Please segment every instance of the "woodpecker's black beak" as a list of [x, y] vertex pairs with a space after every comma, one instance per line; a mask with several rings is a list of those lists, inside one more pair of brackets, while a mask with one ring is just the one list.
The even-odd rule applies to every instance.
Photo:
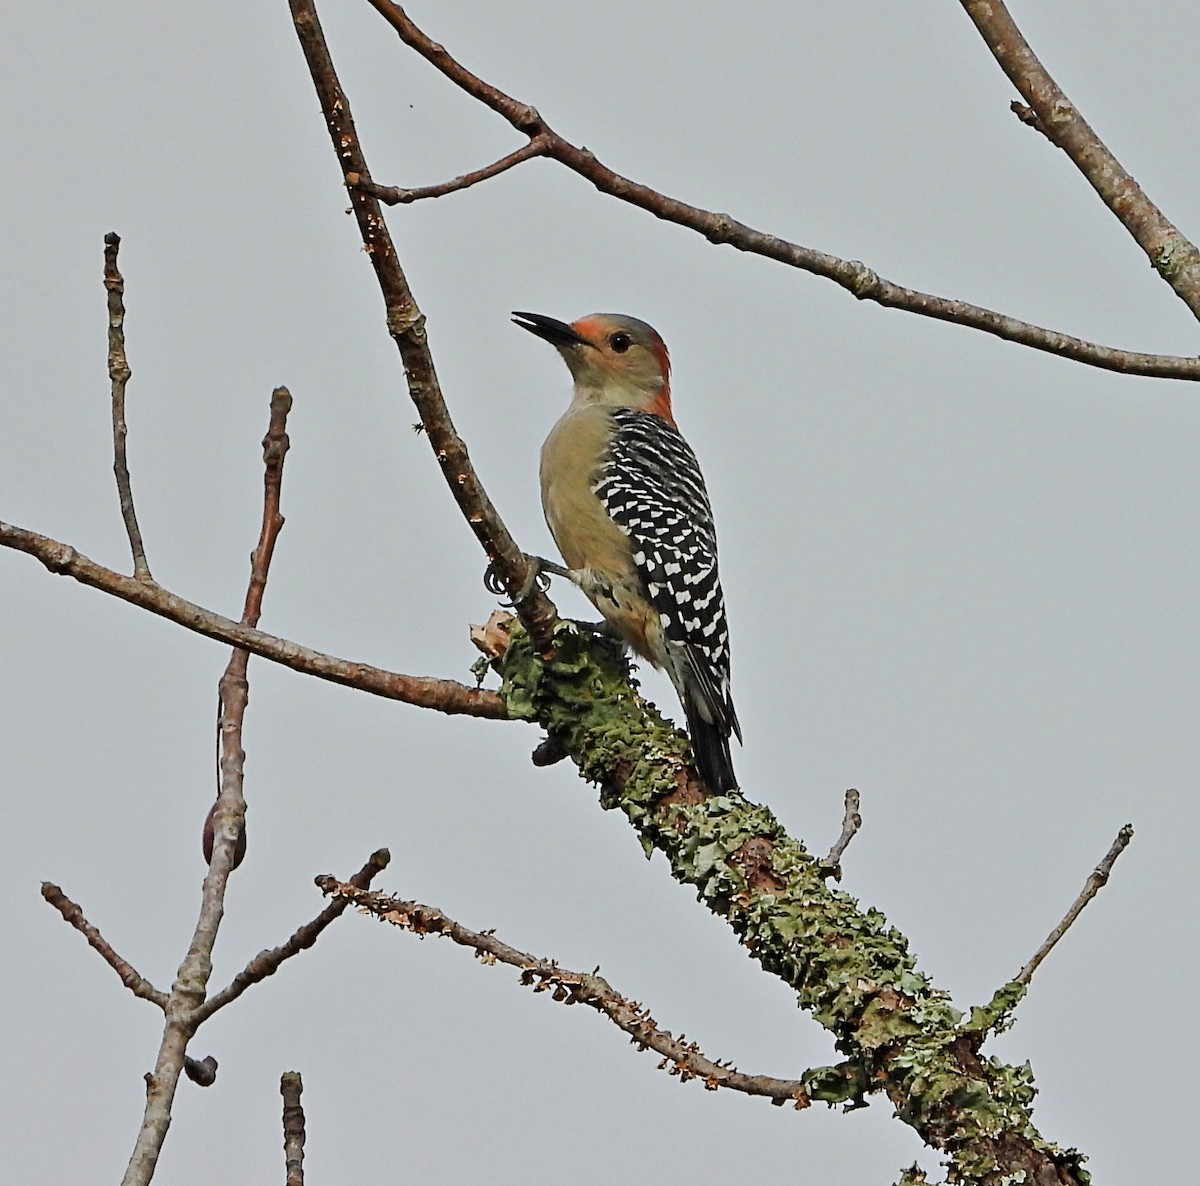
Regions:
[[514, 323], [557, 347], [584, 345], [588, 346], [593, 345], [569, 324], [548, 316], [534, 313], [514, 311], [512, 317]]

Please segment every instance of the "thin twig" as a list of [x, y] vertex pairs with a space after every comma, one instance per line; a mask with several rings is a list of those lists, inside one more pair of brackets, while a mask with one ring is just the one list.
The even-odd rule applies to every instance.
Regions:
[[443, 712], [496, 719], [508, 719], [506, 704], [498, 694], [449, 680], [391, 672], [362, 663], [338, 658], [251, 628], [187, 601], [155, 583], [139, 581], [99, 565], [67, 544], [0, 521], [0, 545], [32, 555], [53, 573], [64, 575], [165, 618], [196, 633], [235, 646], [299, 672], [380, 696]]
[[684, 1081], [698, 1078], [709, 1091], [724, 1087], [781, 1102], [792, 1101], [799, 1110], [811, 1102], [803, 1081], [743, 1074], [724, 1061], [709, 1060], [695, 1043], [659, 1028], [647, 1008], [614, 990], [598, 971], [588, 974], [563, 969], [556, 962], [531, 955], [500, 941], [492, 931], [474, 932], [435, 908], [341, 883], [329, 876], [317, 877], [316, 884], [328, 895], [353, 902], [359, 909], [420, 936], [438, 934], [474, 950], [484, 964], [503, 963], [521, 970], [520, 982], [538, 992], [551, 991], [554, 1000], [567, 1004], [584, 1004], [603, 1014], [630, 1036], [637, 1049], [652, 1049], [663, 1057], [660, 1067]]
[[[302, 926], [282, 945], [259, 953], [233, 979], [227, 987], [209, 997], [194, 1013], [197, 1025], [242, 995], [248, 988], [274, 974], [286, 960], [313, 946], [323, 931], [344, 912], [348, 904], [347, 899], [339, 898], [327, 905], [317, 917]], [[385, 848], [373, 853], [361, 870], [350, 878], [348, 884], [360, 889], [367, 889], [374, 877], [390, 863], [390, 852]]]
[[546, 142], [545, 154], [589, 181], [599, 191], [647, 211], [656, 217], [696, 231], [715, 244], [725, 244], [831, 280], [859, 299], [975, 329], [1014, 343], [1107, 370], [1152, 377], [1200, 380], [1200, 358], [1173, 356], [1123, 350], [1067, 335], [979, 306], [903, 287], [882, 277], [859, 261], [842, 259], [755, 229], [725, 214], [710, 211], [667, 196], [605, 167], [591, 152], [564, 139], [550, 127], [534, 107], [513, 98], [470, 72], [412, 22], [403, 9], [389, 0], [368, 0], [410, 48], [426, 59], [450, 81], [506, 120], [518, 133]]
[[[219, 773], [217, 798], [203, 829], [205, 859], [211, 863], [221, 825], [232, 837], [234, 847], [231, 860], [231, 871], [239, 866], [246, 852], [245, 805], [239, 798], [245, 754], [241, 746], [242, 723], [248, 699], [247, 669], [249, 651], [235, 647], [218, 688], [218, 721]], [[290, 446], [286, 425], [293, 399], [286, 387], [278, 387], [271, 394], [269, 429], [263, 441], [264, 479], [264, 498], [259, 540], [251, 559], [251, 572], [241, 623], [255, 629], [261, 616], [261, 606], [276, 541], [285, 521], [279, 510], [284, 459]]]
[[860, 793], [852, 788], [845, 791], [844, 806], [844, 814], [841, 834], [825, 858], [821, 861], [821, 868], [836, 880], [841, 880], [841, 858], [850, 842], [863, 825], [860, 811]]
[[[197, 1028], [196, 1012], [204, 1001], [212, 966], [212, 954], [223, 916], [226, 887], [245, 824], [243, 722], [248, 701], [247, 650], [235, 647], [220, 683], [221, 786], [213, 816], [214, 844], [203, 885], [201, 907], [193, 936], [170, 993], [165, 1010], [166, 1022], [154, 1071], [148, 1080], [144, 1116], [122, 1186], [146, 1186], [152, 1178], [170, 1122], [174, 1097], [187, 1057], [187, 1046]], [[285, 388], [277, 388], [272, 394], [269, 432], [264, 441], [264, 498], [259, 543], [253, 555], [242, 623], [252, 629], [258, 620], [276, 538], [283, 524], [278, 506], [283, 464], [287, 450], [286, 421], [292, 398]]]
[[1132, 824], [1127, 824], [1121, 829], [1105, 857], [1088, 878], [1083, 889], [1062, 920], [1054, 929], [1034, 955], [1015, 978], [1016, 982], [1027, 985], [1042, 962], [1075, 921], [1084, 908], [1107, 882], [1115, 862], [1130, 842], [1134, 834]]
[[407, 204], [420, 200], [440, 197], [467, 188], [498, 175], [529, 159], [546, 155], [549, 141], [544, 137], [535, 136], [528, 143], [487, 166], [439, 184], [416, 188], [384, 187], [351, 173], [346, 175], [346, 183], [388, 205]]
[[[370, 260], [385, 304], [388, 331], [400, 351], [409, 392], [445, 479], [461, 511], [483, 547], [493, 571], [498, 574], [511, 599], [516, 599], [534, 576], [536, 563], [517, 546], [483, 487], [446, 407], [426, 338], [425, 321], [408, 284], [377, 199], [369, 191], [371, 177], [346, 96], [339, 82], [312, 0], [289, 0], [296, 32], [311, 75], [362, 238], [364, 248]], [[557, 613], [553, 603], [536, 586], [516, 609], [540, 651], [547, 654]]]
[[108, 324], [108, 367], [111, 383], [114, 460], [113, 468], [117, 486], [120, 508], [131, 550], [135, 579], [148, 581], [152, 580], [135, 511], [127, 462], [125, 404], [126, 386], [131, 374], [126, 355], [124, 332], [124, 280], [116, 265], [121, 238], [116, 232], [109, 232], [104, 239], [104, 281], [107, 292]]
[[129, 962], [120, 957], [95, 926], [86, 919], [81, 908], [65, 895], [60, 887], [50, 882], [43, 882], [41, 888], [42, 897], [60, 913], [64, 920], [81, 933], [92, 947], [117, 974], [123, 983], [135, 996], [149, 1001], [165, 1010], [167, 1003], [167, 995], [138, 973]]
[[1032, 128], [1053, 142], [1037, 115], [1029, 106], [1018, 101], [1011, 101], [1010, 109], [1020, 122]]
[[1145, 253], [1156, 270], [1194, 315], [1200, 319], [1200, 252], [1165, 216], [1105, 145], [1041, 63], [1021, 33], [1002, 0], [961, 0], [962, 6], [1000, 66], [1034, 112], [1045, 135], [1068, 155], [1080, 172]]
[[301, 1101], [303, 1089], [302, 1076], [297, 1072], [287, 1072], [281, 1076], [280, 1090], [283, 1101], [282, 1119], [284, 1138], [286, 1181], [284, 1186], [304, 1186], [303, 1154], [306, 1137], [305, 1126], [305, 1117]]

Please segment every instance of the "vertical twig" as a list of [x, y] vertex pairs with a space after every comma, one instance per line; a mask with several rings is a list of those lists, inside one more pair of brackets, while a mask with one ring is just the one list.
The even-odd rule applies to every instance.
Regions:
[[283, 1100], [283, 1125], [286, 1177], [286, 1186], [304, 1186], [303, 1153], [306, 1136], [305, 1127], [305, 1117], [300, 1098], [303, 1090], [302, 1078], [298, 1072], [287, 1072], [281, 1078], [280, 1089]]
[[[247, 651], [235, 647], [220, 683], [221, 785], [214, 812], [212, 855], [202, 889], [201, 910], [189, 949], [180, 966], [165, 1008], [166, 1022], [154, 1071], [147, 1078], [147, 1098], [142, 1125], [121, 1186], [146, 1186], [151, 1181], [170, 1123], [173, 1100], [186, 1059], [187, 1045], [198, 1026], [198, 1009], [203, 1003], [212, 969], [211, 956], [223, 914], [226, 884], [236, 862], [239, 845], [244, 839], [245, 803], [243, 793], [244, 750], [242, 744], [242, 727], [248, 700]], [[264, 439], [264, 504], [259, 542], [252, 557], [251, 574], [242, 621], [247, 625], [257, 625], [275, 542], [283, 522], [279, 507], [283, 463], [288, 447], [286, 421], [291, 405], [291, 395], [282, 386], [272, 393], [269, 431]]]
[[131, 549], [135, 578], [147, 581], [153, 580], [147, 561], [134, 506], [126, 450], [125, 389], [131, 374], [126, 355], [124, 333], [124, 280], [116, 265], [121, 238], [115, 231], [105, 235], [104, 268], [104, 281], [107, 292], [108, 322], [108, 367], [111, 383], [114, 460], [113, 468], [117, 486], [121, 513]]

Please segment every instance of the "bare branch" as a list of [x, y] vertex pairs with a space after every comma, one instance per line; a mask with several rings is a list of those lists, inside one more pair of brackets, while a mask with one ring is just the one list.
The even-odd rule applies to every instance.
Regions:
[[105, 235], [104, 274], [108, 311], [108, 367], [111, 383], [114, 466], [120, 508], [131, 550], [135, 579], [152, 580], [135, 511], [126, 454], [127, 427], [125, 417], [125, 391], [131, 372], [127, 360], [124, 335], [124, 280], [116, 265], [121, 239], [115, 231]]
[[[235, 646], [219, 685], [220, 788], [212, 818], [214, 838], [201, 894], [201, 908], [189, 948], [180, 966], [165, 1009], [166, 1022], [154, 1071], [148, 1080], [144, 1117], [122, 1186], [145, 1186], [152, 1178], [170, 1122], [174, 1096], [187, 1060], [187, 1046], [198, 1026], [197, 1011], [204, 1001], [212, 969], [212, 954], [223, 917], [226, 886], [237, 861], [245, 826], [243, 722], [248, 702], [248, 651]], [[264, 497], [259, 541], [252, 558], [242, 624], [253, 628], [258, 621], [276, 540], [284, 521], [279, 511], [283, 465], [288, 448], [286, 421], [292, 400], [286, 388], [278, 388], [272, 393], [269, 427], [264, 443]], [[204, 1078], [201, 1063], [192, 1068]]]
[[645, 210], [659, 218], [692, 229], [715, 244], [725, 244], [831, 280], [860, 299], [975, 329], [1014, 343], [1107, 370], [1150, 377], [1200, 380], [1200, 358], [1126, 351], [1067, 335], [979, 306], [910, 289], [884, 279], [860, 261], [842, 259], [754, 229], [726, 214], [709, 211], [667, 196], [605, 167], [591, 152], [558, 136], [533, 107], [522, 103], [471, 73], [413, 23], [402, 8], [388, 0], [368, 0], [406, 43], [456, 85], [505, 119], [518, 133], [546, 142], [545, 154], [589, 181], [597, 190]]
[[[289, 0], [294, 22], [343, 175], [366, 252], [372, 264], [385, 305], [388, 330], [399, 349], [410, 394], [450, 490], [509, 595], [515, 601], [537, 573], [533, 561], [519, 549], [480, 482], [446, 407], [426, 338], [425, 321], [408, 284], [377, 199], [369, 191], [371, 179], [347, 99], [336, 74], [313, 3], [309, 0]], [[535, 586], [517, 609], [531, 636], [545, 653], [557, 614], [554, 604]]]
[[859, 811], [860, 805], [860, 793], [854, 788], [845, 791], [844, 808], [844, 815], [841, 834], [821, 864], [821, 869], [836, 880], [841, 880], [841, 858], [850, 842], [862, 826], [862, 819]]
[[165, 1010], [167, 1003], [167, 995], [138, 973], [129, 962], [119, 956], [95, 926], [88, 922], [80, 907], [67, 897], [60, 887], [50, 882], [43, 882], [41, 888], [42, 897], [60, 913], [64, 920], [82, 934], [87, 941], [117, 974], [123, 983], [135, 996], [149, 1001]]
[[299, 672], [380, 696], [447, 713], [507, 720], [506, 702], [496, 693], [444, 679], [396, 673], [325, 654], [233, 621], [173, 594], [153, 581], [138, 581], [97, 564], [67, 544], [0, 521], [0, 545], [27, 553], [40, 561], [53, 573], [64, 575], [165, 618], [196, 633], [245, 650]]
[[1121, 165], [1046, 70], [1020, 32], [1002, 0], [961, 0], [962, 6], [1000, 66], [1036, 115], [1040, 130], [1069, 157], [1106, 205], [1148, 256], [1151, 264], [1196, 317], [1200, 317], [1200, 251], [1174, 226]]
[[[197, 1025], [240, 996], [251, 986], [274, 974], [286, 960], [313, 946], [323, 931], [344, 912], [348, 904], [348, 899], [340, 898], [330, 903], [315, 919], [300, 927], [282, 946], [260, 952], [237, 974], [226, 988], [212, 995], [195, 1010], [194, 1019]], [[361, 870], [350, 878], [348, 884], [363, 890], [367, 889], [374, 877], [389, 865], [391, 855], [387, 849], [381, 849], [373, 853]]]
[[286, 1181], [285, 1186], [304, 1186], [303, 1153], [306, 1138], [304, 1113], [301, 1101], [303, 1086], [301, 1075], [297, 1072], [287, 1072], [281, 1077], [280, 1090], [283, 1101], [283, 1111], [282, 1118], [284, 1139]]
[[1075, 921], [1086, 906], [1106, 883], [1117, 859], [1128, 845], [1134, 835], [1132, 825], [1128, 824], [1121, 829], [1105, 857], [1088, 878], [1083, 889], [1062, 920], [1054, 929], [1031, 959], [1021, 970], [1015, 979], [1017, 983], [1028, 985], [1034, 973], [1053, 948]]
[[380, 186], [370, 181], [359, 179], [357, 175], [352, 173], [346, 175], [346, 184], [352, 186], [388, 205], [407, 204], [423, 199], [440, 197], [469, 187], [498, 175], [529, 159], [546, 155], [548, 147], [548, 139], [536, 135], [527, 144], [487, 166], [440, 184], [411, 189]]
[[659, 1028], [645, 1006], [618, 993], [597, 971], [589, 974], [562, 969], [556, 962], [531, 955], [500, 941], [492, 931], [474, 932], [435, 908], [341, 883], [328, 875], [315, 879], [323, 893], [355, 904], [359, 909], [420, 936], [438, 934], [473, 949], [484, 964], [503, 963], [521, 970], [521, 983], [537, 992], [551, 991], [554, 1000], [567, 1004], [585, 1004], [604, 1015], [631, 1037], [638, 1050], [651, 1049], [664, 1057], [660, 1066], [683, 1080], [700, 1079], [708, 1091], [724, 1087], [781, 1102], [792, 1101], [799, 1110], [811, 1103], [803, 1081], [743, 1074], [722, 1061], [713, 1061], [704, 1056], [697, 1044]]

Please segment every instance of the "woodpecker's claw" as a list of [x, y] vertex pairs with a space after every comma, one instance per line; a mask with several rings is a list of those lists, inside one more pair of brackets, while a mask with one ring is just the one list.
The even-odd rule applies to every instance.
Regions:
[[[530, 562], [530, 571], [525, 582], [512, 602], [503, 602], [510, 607], [514, 607], [524, 602], [532, 593], [535, 587], [542, 593], [548, 592], [550, 584], [549, 575], [569, 576], [569, 571], [560, 565], [535, 555], [526, 555], [526, 559]], [[493, 562], [485, 569], [484, 582], [485, 588], [494, 595], [500, 596], [507, 592], [506, 587], [500, 578]]]

